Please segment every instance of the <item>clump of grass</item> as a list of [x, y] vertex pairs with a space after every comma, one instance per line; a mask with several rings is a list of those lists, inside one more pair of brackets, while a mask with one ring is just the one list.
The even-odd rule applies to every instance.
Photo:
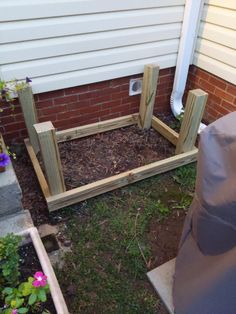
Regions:
[[190, 165], [183, 166], [179, 168], [176, 169], [174, 173], [173, 178], [176, 182], [182, 186], [182, 187], [187, 188], [190, 190], [194, 190], [195, 186], [196, 174], [196, 164], [188, 164]]

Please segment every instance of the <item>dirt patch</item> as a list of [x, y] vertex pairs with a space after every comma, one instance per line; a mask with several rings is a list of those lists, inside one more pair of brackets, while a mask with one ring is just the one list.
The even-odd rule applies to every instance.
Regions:
[[186, 215], [183, 210], [174, 210], [167, 219], [164, 220], [160, 223], [157, 219], [153, 219], [150, 224], [150, 230], [148, 234], [148, 239], [151, 247], [152, 255], [154, 258], [151, 265], [151, 269], [156, 267], [176, 257], [178, 250], [178, 246], [179, 240], [181, 236], [184, 220]]
[[174, 146], [161, 136], [153, 129], [144, 131], [139, 129], [137, 125], [132, 126], [111, 131], [80, 139], [70, 141], [59, 144], [60, 153], [65, 182], [67, 189], [71, 189], [80, 186], [130, 170], [174, 155]]

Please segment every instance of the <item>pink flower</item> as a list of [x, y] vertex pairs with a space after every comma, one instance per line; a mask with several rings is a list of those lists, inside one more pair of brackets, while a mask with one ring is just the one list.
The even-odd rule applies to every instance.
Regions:
[[11, 314], [18, 314], [18, 310], [17, 309], [13, 309]]
[[35, 280], [33, 282], [33, 286], [36, 287], [44, 287], [47, 283], [47, 276], [43, 274], [45, 273], [41, 272], [36, 272], [34, 276]]

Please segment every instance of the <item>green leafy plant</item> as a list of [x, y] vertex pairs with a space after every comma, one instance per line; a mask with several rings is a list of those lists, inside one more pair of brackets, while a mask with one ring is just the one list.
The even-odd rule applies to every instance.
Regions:
[[[8, 287], [4, 288], [2, 293], [4, 300], [5, 307], [2, 309], [0, 309], [0, 313], [5, 314], [12, 314], [16, 313], [17, 314], [32, 313], [36, 312], [40, 307], [41, 303], [47, 302], [47, 295], [49, 291], [49, 287], [47, 283], [46, 276], [41, 272], [37, 272], [34, 277], [29, 277], [27, 282], [23, 282], [18, 285], [18, 287], [14, 288]], [[50, 313], [45, 311], [41, 314]]]
[[1, 271], [0, 275], [0, 279], [1, 287], [3, 283], [4, 284], [16, 285], [18, 283], [19, 273], [19, 264], [20, 258], [18, 253], [18, 249], [21, 239], [21, 237], [13, 234], [9, 234], [4, 237], [0, 238], [0, 271]]
[[[15, 100], [15, 95], [19, 90], [23, 89], [28, 86], [28, 85], [31, 81], [27, 76], [25, 80], [19, 80], [15, 79], [11, 81], [8, 82], [4, 80], [0, 80], [0, 113], [4, 111], [4, 109], [11, 107], [9, 108], [12, 110], [16, 109], [15, 108], [14, 104]], [[13, 157], [14, 160], [16, 158], [15, 154], [10, 152], [9, 148], [7, 148], [7, 152], [9, 156]], [[0, 153], [4, 152], [3, 151], [3, 146], [0, 138]]]
[[158, 200], [157, 203], [158, 212], [161, 218], [164, 218], [170, 214], [171, 209], [162, 203], [161, 200]]

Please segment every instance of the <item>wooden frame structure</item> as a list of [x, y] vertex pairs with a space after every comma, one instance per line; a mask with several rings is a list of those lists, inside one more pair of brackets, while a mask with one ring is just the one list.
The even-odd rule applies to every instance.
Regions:
[[[158, 65], [147, 65], [145, 68], [143, 82], [143, 88], [140, 105], [140, 111], [138, 113], [100, 122], [68, 129], [61, 131], [56, 131], [51, 122], [38, 123], [31, 87], [19, 92], [19, 98], [23, 111], [29, 136], [29, 139], [25, 139], [25, 144], [50, 212], [76, 203], [98, 195], [124, 186], [196, 161], [198, 151], [195, 145], [198, 130], [203, 114], [208, 94], [199, 89], [190, 91], [188, 97], [180, 132], [179, 134], [153, 115], [153, 110], [155, 99], [159, 69]], [[64, 181], [58, 147], [58, 143], [128, 126], [138, 124], [140, 128], [147, 129], [152, 126], [155, 130], [173, 144], [176, 148], [176, 153], [174, 156], [143, 166], [79, 187], [66, 191]], [[39, 150], [42, 156], [46, 177], [44, 174], [36, 156]]]

